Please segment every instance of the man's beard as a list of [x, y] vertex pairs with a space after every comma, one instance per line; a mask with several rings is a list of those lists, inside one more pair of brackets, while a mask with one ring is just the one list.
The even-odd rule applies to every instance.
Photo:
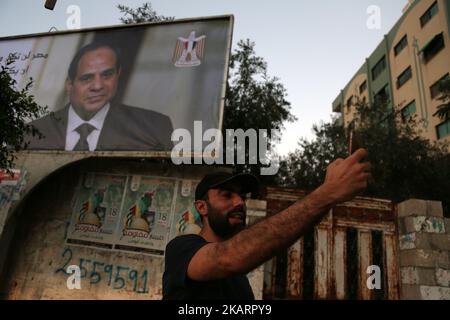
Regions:
[[[241, 231], [246, 228], [245, 213], [245, 209], [241, 208], [237, 208], [230, 211], [225, 214], [222, 213], [211, 205], [208, 201], [207, 203], [208, 211], [208, 221], [210, 226], [214, 233], [224, 240], [228, 239], [232, 237]], [[229, 219], [232, 215], [237, 213], [241, 213], [243, 218], [243, 223], [234, 225], [230, 224]]]

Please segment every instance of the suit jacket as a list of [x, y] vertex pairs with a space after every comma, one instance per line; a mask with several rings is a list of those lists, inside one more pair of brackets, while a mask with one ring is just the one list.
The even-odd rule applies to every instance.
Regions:
[[[167, 116], [157, 112], [129, 106], [112, 104], [107, 114], [100, 133], [96, 149], [94, 150], [108, 151], [127, 150], [132, 151], [136, 150], [159, 151], [171, 151], [173, 146], [172, 140], [170, 140], [173, 128], [170, 118]], [[27, 149], [42, 150], [64, 150], [65, 148], [67, 126], [69, 105], [66, 105], [64, 108], [42, 118], [34, 121], [30, 123], [42, 133], [45, 138], [40, 139], [36, 136], [26, 138], [30, 143]]]

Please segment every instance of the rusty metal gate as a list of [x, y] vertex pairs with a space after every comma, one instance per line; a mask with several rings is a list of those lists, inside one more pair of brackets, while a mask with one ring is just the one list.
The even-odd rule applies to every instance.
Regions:
[[[276, 257], [266, 264], [264, 299], [399, 299], [399, 278], [397, 252], [397, 230], [394, 205], [386, 200], [359, 197], [351, 201], [334, 207], [315, 229], [304, 236], [287, 250]], [[305, 192], [299, 190], [282, 188], [267, 188], [267, 216], [275, 214], [305, 196]], [[378, 266], [381, 273], [381, 289], [372, 288], [367, 284], [372, 272], [367, 268], [374, 265]]]

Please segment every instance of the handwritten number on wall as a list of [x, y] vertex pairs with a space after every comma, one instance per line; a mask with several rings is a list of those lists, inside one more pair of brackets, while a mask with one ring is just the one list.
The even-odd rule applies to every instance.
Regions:
[[106, 265], [104, 269], [105, 272], [109, 274], [108, 286], [111, 286], [112, 274], [113, 266], [111, 265]]
[[[107, 285], [116, 290], [119, 290], [128, 287], [127, 284], [133, 286], [133, 291], [139, 294], [148, 293], [148, 271], [145, 269], [140, 277], [139, 271], [129, 268], [131, 267], [108, 264], [90, 259], [80, 258], [79, 261], [79, 266], [81, 273], [81, 278], [88, 278], [91, 285], [95, 285], [100, 284], [102, 280], [107, 281]], [[71, 275], [66, 272], [67, 266], [70, 265], [73, 258], [73, 253], [70, 248], [66, 248], [61, 255], [64, 263], [60, 268], [56, 269], [55, 273], [59, 273], [61, 272], [68, 276]], [[102, 278], [102, 273], [108, 275]]]
[[[125, 285], [125, 279], [120, 276], [120, 271], [123, 270], [129, 270], [129, 267], [127, 267], [117, 266], [116, 274], [114, 282], [114, 289], [122, 289]], [[117, 285], [117, 283], [122, 283], [119, 285]]]
[[142, 291], [139, 291], [138, 289], [137, 293], [148, 293], [149, 291], [147, 287], [147, 284], [148, 280], [147, 282], [148, 273], [146, 269], [143, 273], [142, 278], [144, 280], [142, 280], [144, 284], [144, 287]]
[[92, 284], [96, 284], [100, 282], [101, 280], [101, 274], [95, 270], [97, 266], [102, 266], [105, 264], [100, 262], [94, 261], [93, 264], [93, 269], [90, 276], [90, 283]]
[[81, 271], [81, 277], [82, 279], [87, 277], [87, 274], [88, 270], [84, 267], [84, 263], [89, 264], [90, 261], [91, 263], [91, 260], [80, 258], [79, 266]]
[[66, 275], [71, 275], [65, 271], [70, 262], [72, 258], [72, 251], [70, 248], [66, 248], [63, 253], [62, 255], [63, 259], [66, 255], [66, 253], [68, 257], [66, 261], [62, 267], [57, 269], [55, 273], [63, 272]]

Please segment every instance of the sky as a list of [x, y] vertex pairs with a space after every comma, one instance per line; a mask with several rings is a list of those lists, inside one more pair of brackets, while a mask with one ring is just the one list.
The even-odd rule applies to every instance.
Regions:
[[[301, 137], [313, 139], [312, 126], [321, 122], [330, 120], [332, 115], [331, 104], [339, 93], [401, 16], [407, 0], [282, 0], [275, 1], [260, 0], [152, 0], [153, 8], [161, 15], [189, 18], [228, 14], [234, 14], [233, 49], [240, 39], [249, 39], [255, 42], [256, 54], [264, 58], [268, 65], [269, 76], [276, 76], [287, 90], [287, 99], [291, 104], [291, 112], [298, 118], [296, 122], [286, 124], [282, 135], [282, 139], [276, 150], [281, 155], [285, 155], [295, 150]], [[55, 27], [58, 31], [67, 30], [67, 21], [72, 14], [66, 12], [73, 4], [79, 7], [81, 15], [81, 28], [107, 26], [120, 24], [121, 13], [117, 8], [117, 4], [122, 4], [132, 7], [139, 7], [146, 0], [58, 0], [53, 12], [44, 8], [45, 0], [0, 0], [0, 37], [45, 32]], [[369, 27], [368, 23], [376, 21]]]

